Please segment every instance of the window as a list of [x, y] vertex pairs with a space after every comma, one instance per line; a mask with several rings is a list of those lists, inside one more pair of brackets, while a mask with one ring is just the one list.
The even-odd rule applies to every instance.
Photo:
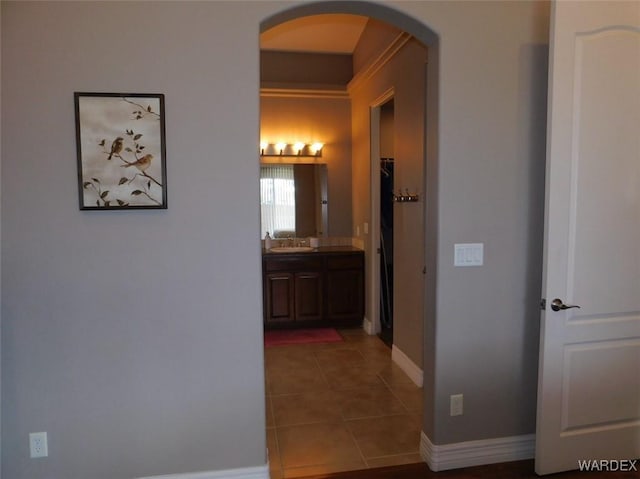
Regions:
[[261, 235], [263, 239], [268, 231], [272, 237], [284, 234], [290, 234], [295, 236], [295, 193], [294, 170], [293, 165], [261, 165], [260, 174], [261, 220]]

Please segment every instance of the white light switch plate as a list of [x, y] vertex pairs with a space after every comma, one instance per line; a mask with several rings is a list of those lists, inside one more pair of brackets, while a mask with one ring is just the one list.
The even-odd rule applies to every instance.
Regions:
[[483, 265], [483, 243], [468, 243], [466, 244], [454, 244], [455, 251], [454, 256], [454, 266], [479, 266]]
[[450, 395], [450, 416], [458, 416], [463, 415], [463, 394]]

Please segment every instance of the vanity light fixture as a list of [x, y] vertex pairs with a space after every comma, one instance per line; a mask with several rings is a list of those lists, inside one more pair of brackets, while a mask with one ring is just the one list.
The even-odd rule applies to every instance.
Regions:
[[293, 145], [293, 149], [294, 151], [297, 155], [301, 155], [302, 152], [305, 145], [303, 144], [305, 143], [298, 142]]
[[311, 153], [316, 156], [320, 156], [321, 152], [322, 149], [324, 145], [322, 143], [317, 142], [315, 143], [311, 144], [309, 148]]
[[285, 148], [288, 146], [284, 143], [280, 142], [275, 145], [276, 152], [281, 156], [284, 154]]
[[305, 143], [301, 142], [287, 143], [282, 142], [274, 143], [269, 143], [265, 141], [260, 141], [260, 156], [301, 157], [321, 157], [322, 153], [323, 143], [316, 142], [314, 143]]

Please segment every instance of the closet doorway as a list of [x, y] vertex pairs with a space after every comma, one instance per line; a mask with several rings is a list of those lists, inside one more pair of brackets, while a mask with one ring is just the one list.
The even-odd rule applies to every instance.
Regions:
[[380, 192], [379, 210], [380, 220], [380, 238], [379, 247], [380, 273], [379, 277], [380, 291], [380, 329], [379, 336], [386, 345], [392, 348], [393, 342], [393, 309], [394, 287], [393, 265], [394, 249], [394, 156], [394, 102], [392, 98], [380, 106], [379, 128], [380, 134], [379, 138], [380, 142], [379, 176]]

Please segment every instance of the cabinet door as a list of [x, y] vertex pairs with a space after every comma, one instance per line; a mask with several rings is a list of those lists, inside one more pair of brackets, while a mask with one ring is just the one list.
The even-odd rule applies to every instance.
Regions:
[[269, 273], [265, 275], [265, 320], [267, 324], [280, 323], [294, 321], [295, 317], [294, 300], [294, 276], [290, 273]]
[[318, 272], [303, 272], [295, 274], [295, 311], [296, 321], [300, 322], [309, 321], [318, 321], [322, 319], [323, 314], [322, 273]]
[[347, 269], [343, 270], [329, 270], [327, 273], [327, 316], [330, 321], [350, 320], [361, 321], [363, 317], [363, 273], [361, 269]]

